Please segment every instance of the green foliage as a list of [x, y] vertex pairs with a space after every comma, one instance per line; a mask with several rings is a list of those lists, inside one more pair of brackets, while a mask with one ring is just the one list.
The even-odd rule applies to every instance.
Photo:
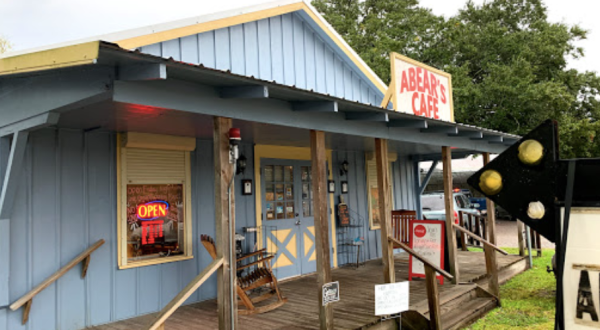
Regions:
[[469, 1], [458, 14], [447, 19], [433, 14], [429, 9], [420, 7], [418, 0], [316, 0], [312, 3], [385, 82], [390, 80], [389, 52], [397, 52], [448, 72], [453, 76], [455, 116], [457, 121], [523, 135], [547, 118], [559, 120], [562, 157], [600, 157], [600, 148], [594, 139], [600, 132], [600, 78], [594, 73], [566, 69], [567, 59], [585, 56], [583, 50], [576, 46], [577, 41], [586, 38], [588, 32], [577, 26], [548, 22], [546, 8], [541, 0], [496, 0], [477, 5]]
[[[532, 269], [516, 276], [501, 286], [500, 296], [502, 300], [502, 307], [495, 309], [467, 329], [477, 330], [481, 329], [498, 330], [505, 330], [517, 328], [522, 329], [554, 329], [556, 281], [552, 275], [546, 272], [546, 266], [551, 265], [551, 259], [554, 254], [554, 249], [544, 249], [542, 257], [533, 259], [534, 265]], [[505, 248], [507, 252], [514, 254], [518, 253], [517, 249]]]
[[7, 40], [3, 38], [0, 35], [0, 54], [1, 54], [11, 49], [12, 48], [12, 44]]

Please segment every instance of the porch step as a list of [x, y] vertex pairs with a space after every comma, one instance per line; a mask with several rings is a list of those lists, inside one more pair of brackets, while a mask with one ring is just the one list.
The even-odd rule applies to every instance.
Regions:
[[[498, 302], [496, 298], [480, 287], [475, 284], [470, 284], [466, 285], [459, 285], [453, 288], [453, 292], [440, 302], [441, 322], [443, 329], [448, 330], [460, 329], [474, 322], [491, 310], [498, 306]], [[428, 307], [426, 311], [422, 311], [424, 316], [428, 319], [430, 318]]]
[[492, 297], [478, 297], [472, 300], [471, 300], [466, 303], [459, 306], [452, 310], [442, 314], [441, 322], [444, 330], [456, 330], [461, 329], [470, 324], [473, 323], [490, 311], [498, 306], [496, 298]]

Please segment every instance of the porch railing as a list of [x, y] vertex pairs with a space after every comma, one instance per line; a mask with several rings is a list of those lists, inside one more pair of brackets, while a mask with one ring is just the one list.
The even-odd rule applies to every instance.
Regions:
[[403, 243], [408, 244], [409, 242], [410, 224], [410, 220], [416, 219], [417, 215], [416, 211], [410, 210], [392, 210], [392, 236]]
[[429, 324], [431, 330], [437, 330], [442, 329], [441, 322], [439, 295], [436, 278], [436, 272], [450, 280], [452, 280], [453, 276], [447, 272], [432, 263], [418, 253], [413, 250], [407, 245], [394, 237], [390, 236], [387, 239], [396, 245], [401, 248], [414, 257], [423, 262], [425, 270], [425, 276], [427, 297], [429, 308], [430, 319]]
[[104, 239], [100, 239], [95, 243], [68, 263], [37, 286], [28, 292], [8, 307], [14, 312], [25, 304], [25, 309], [23, 310], [22, 325], [26, 324], [28, 320], [33, 298], [38, 294], [57, 280], [65, 274], [76, 265], [83, 261], [81, 277], [83, 278], [86, 276], [92, 253], [105, 243]]
[[220, 259], [216, 259], [210, 264], [198, 275], [176, 296], [167, 304], [153, 320], [145, 329], [150, 330], [164, 330], [164, 323], [200, 286], [216, 271], [223, 265], [224, 260], [221, 257]]
[[[467, 230], [475, 234], [484, 239], [489, 240], [487, 226], [487, 217], [468, 213], [464, 213], [463, 211], [458, 211], [459, 219], [463, 220], [460, 224]], [[461, 238], [462, 246], [462, 251], [468, 251], [467, 246], [472, 246], [481, 247], [482, 243], [470, 236], [462, 232], [460, 234]]]
[[[498, 299], [498, 303], [500, 303], [499, 292], [499, 281], [497, 260], [495, 252], [496, 251], [504, 255], [508, 255], [508, 253], [485, 239], [466, 229], [459, 225], [454, 224], [453, 227], [461, 233], [461, 235], [467, 235], [484, 245], [484, 251], [486, 263], [486, 271], [489, 281], [488, 287], [492, 294]], [[463, 238], [463, 242], [465, 241]]]

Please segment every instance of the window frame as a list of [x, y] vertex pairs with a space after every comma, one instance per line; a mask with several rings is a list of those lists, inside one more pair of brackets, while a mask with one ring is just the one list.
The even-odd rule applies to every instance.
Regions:
[[[381, 227], [380, 224], [374, 224], [372, 202], [373, 197], [371, 193], [371, 184], [370, 179], [372, 175], [369, 171], [373, 167], [375, 172], [375, 178], [376, 176], [376, 163], [374, 167], [369, 166], [369, 162], [376, 162], [374, 153], [367, 153], [365, 159], [365, 170], [366, 178], [367, 196], [367, 200], [369, 215], [369, 230], [380, 230]], [[394, 192], [393, 164], [397, 159], [397, 154], [393, 153], [388, 153], [389, 167], [388, 165], [390, 188], [390, 198], [392, 211], [395, 207]], [[376, 179], [373, 186], [378, 188], [378, 183]]]
[[[182, 138], [163, 135], [135, 133], [118, 133], [117, 138], [117, 236], [118, 269], [128, 269], [193, 259], [193, 241], [191, 183], [191, 162], [190, 151], [195, 149], [195, 138], [192, 149], [190, 145], [190, 138]], [[127, 188], [128, 184], [183, 184], [184, 214], [184, 254], [182, 255], [165, 258], [160, 257], [137, 261], [129, 261], [127, 254]], [[184, 152], [185, 180], [161, 179], [133, 179], [127, 180], [127, 163], [126, 152], [128, 148], [161, 150], [166, 151], [179, 151]], [[170, 146], [163, 143], [157, 144], [156, 141], [164, 141], [172, 137]]]

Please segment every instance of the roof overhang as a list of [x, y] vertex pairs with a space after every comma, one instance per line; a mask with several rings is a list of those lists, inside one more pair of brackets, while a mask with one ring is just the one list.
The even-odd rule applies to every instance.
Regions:
[[[440, 155], [436, 152], [439, 146], [454, 146], [456, 156], [482, 152], [499, 153], [518, 140], [519, 136], [467, 125], [425, 118], [382, 108], [378, 105], [369, 105], [280, 84], [153, 56], [123, 49], [113, 44], [99, 42], [97, 55], [93, 50], [93, 45], [88, 45], [90, 56], [76, 66], [57, 66], [45, 71], [23, 70], [0, 76], [0, 100], [3, 109], [0, 113], [0, 122], [5, 126], [45, 112], [63, 113], [88, 109], [99, 104], [133, 105], [149, 109], [173, 110], [196, 115], [229, 117], [241, 121], [254, 122], [278, 126], [292, 130], [321, 130], [336, 135], [357, 138], [384, 138], [397, 143], [421, 147], [410, 153], [417, 160], [434, 159]], [[14, 88], [23, 85], [27, 88]], [[72, 58], [71, 64], [78, 59]]]

